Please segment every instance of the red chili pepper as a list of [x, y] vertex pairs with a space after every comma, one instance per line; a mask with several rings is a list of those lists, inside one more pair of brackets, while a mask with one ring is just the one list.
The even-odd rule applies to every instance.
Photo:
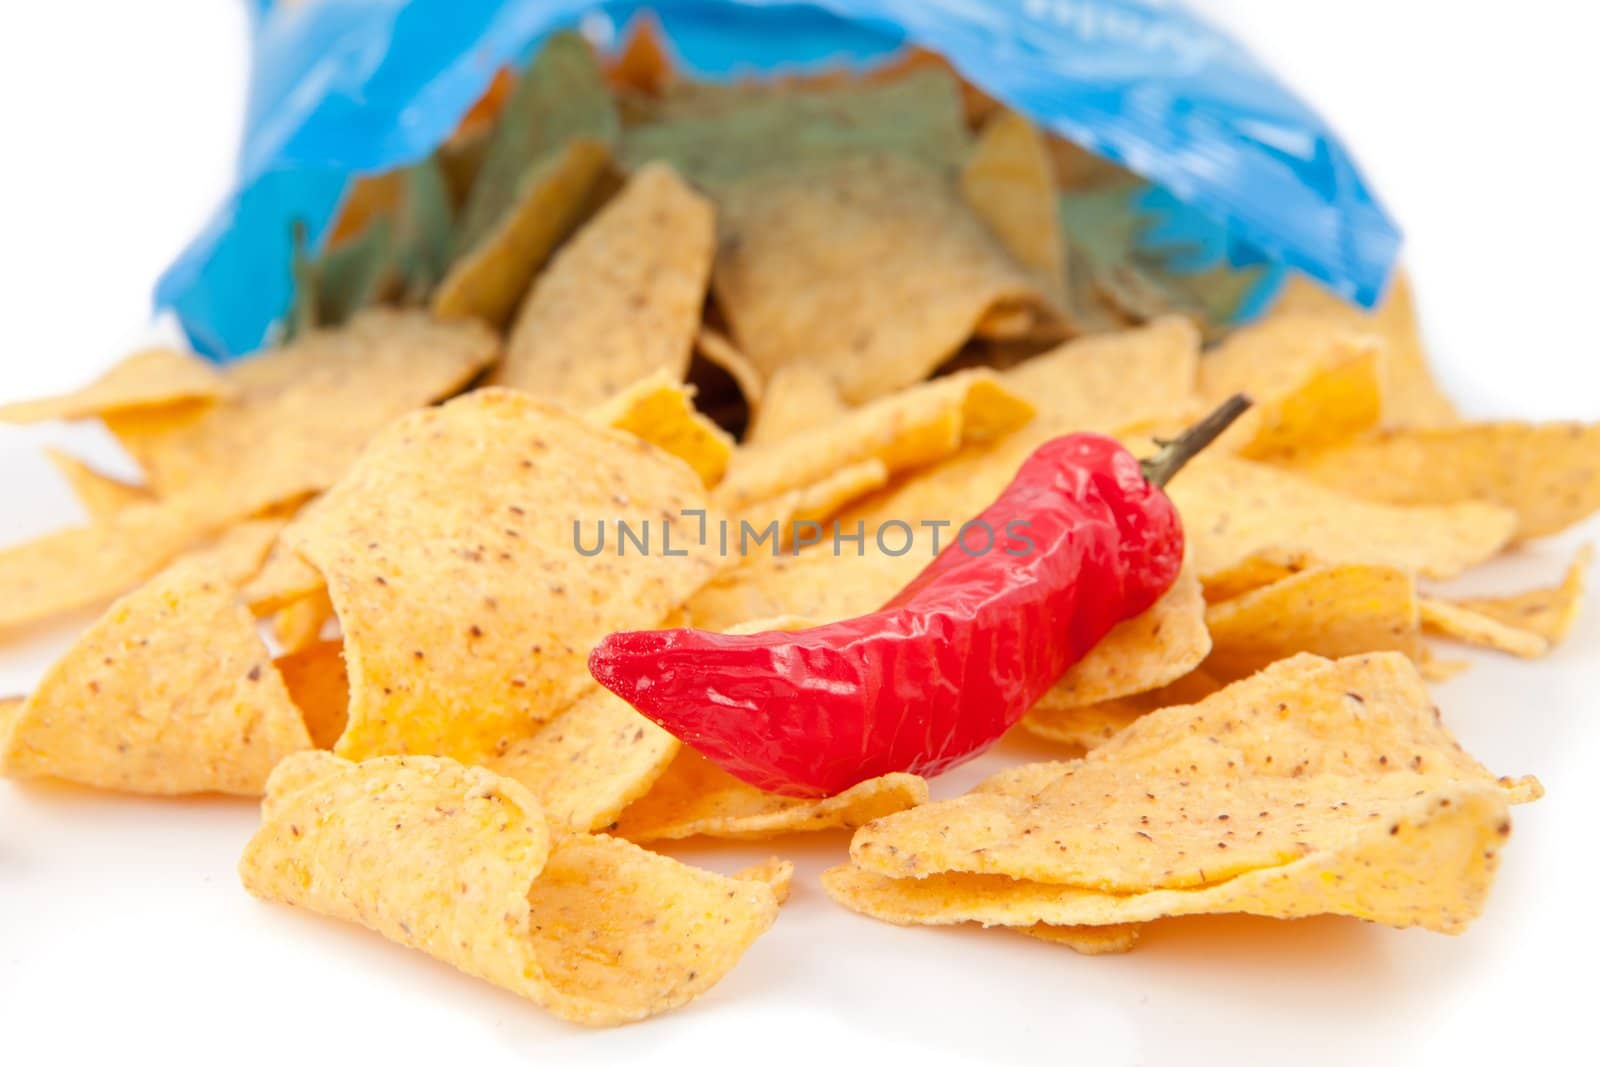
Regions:
[[878, 612], [801, 631], [730, 635], [687, 629], [622, 632], [605, 637], [589, 658], [590, 671], [600, 683], [734, 776], [767, 791], [798, 796], [827, 796], [887, 772], [937, 774], [986, 750], [1118, 623], [1148, 609], [1171, 586], [1181, 565], [1185, 545], [1179, 516], [1160, 486], [1187, 460], [1242, 413], [1249, 401], [1237, 396], [1143, 464], [1113, 439], [1077, 433], [1048, 441], [1030, 456], [1006, 490], [977, 518], [996, 533], [991, 550], [959, 540], [947, 546], [920, 575]]

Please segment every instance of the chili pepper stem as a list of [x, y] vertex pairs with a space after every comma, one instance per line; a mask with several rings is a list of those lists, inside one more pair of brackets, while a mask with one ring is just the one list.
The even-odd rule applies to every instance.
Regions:
[[1148, 482], [1158, 487], [1164, 487], [1183, 467], [1186, 463], [1210, 444], [1233, 424], [1253, 403], [1245, 394], [1235, 394], [1198, 422], [1173, 439], [1155, 441], [1160, 447], [1156, 454], [1141, 461], [1141, 468]]

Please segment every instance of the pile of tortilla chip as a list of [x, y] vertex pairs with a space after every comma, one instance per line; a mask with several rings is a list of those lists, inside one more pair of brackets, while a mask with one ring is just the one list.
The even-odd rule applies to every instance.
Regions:
[[[1327, 913], [1456, 933], [1481, 911], [1515, 804], [1539, 796], [1537, 781], [1498, 779], [1456, 745], [1424, 685], [1451, 672], [1433, 638], [1536, 658], [1562, 642], [1582, 602], [1587, 549], [1545, 587], [1460, 599], [1434, 587], [1529, 540], [1565, 530], [1600, 508], [1600, 426], [1463, 421], [1432, 379], [1403, 277], [1373, 315], [1296, 282], [1257, 323], [1235, 322], [1252, 268], [1179, 269], [1142, 245], [1134, 176], [1032, 126], [921, 53], [869, 72], [714, 85], [682, 79], [648, 18], [613, 57], [562, 34], [496, 85], [430, 159], [355, 183], [325, 248], [298, 248], [295, 301], [276, 345], [225, 367], [165, 348], [136, 353], [75, 394], [0, 408], [3, 421], [99, 420], [144, 472], [136, 485], [51, 453], [86, 512], [83, 524], [0, 551], [0, 642], [74, 610], [103, 610], [26, 698], [0, 699], [0, 772], [138, 794], [226, 793], [263, 798], [262, 824], [239, 868], [250, 893], [355, 921], [584, 1024], [620, 1024], [684, 1004], [721, 979], [776, 917], [793, 869], [778, 857], [731, 877], [693, 868], [649, 846], [696, 836], [758, 841], [827, 828], [856, 830], [848, 861], [824, 875], [827, 894], [853, 910], [895, 923], [999, 925], [1091, 954], [1127, 950], [1145, 924], [1167, 916], [1231, 911], [1285, 918]], [[984, 509], [1040, 443], [1075, 430], [1116, 435], [1139, 453], [1237, 391], [1254, 409], [1170, 486], [1189, 539], [1183, 574], [1151, 610], [1120, 625], [1033, 707], [1019, 729], [1061, 745], [1060, 760], [1010, 767], [967, 795], [930, 803], [928, 782], [894, 773], [821, 800], [771, 796], [728, 775], [589, 679], [587, 655], [611, 631], [687, 624], [728, 633], [789, 629], [872, 612], [916, 576], [932, 555], [888, 552], [872, 534], [888, 523], [961, 522]], [[837, 552], [824, 530], [862, 532]]]

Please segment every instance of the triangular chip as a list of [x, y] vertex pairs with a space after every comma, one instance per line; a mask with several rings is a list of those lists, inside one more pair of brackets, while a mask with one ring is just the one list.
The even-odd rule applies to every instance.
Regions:
[[680, 747], [678, 740], [610, 692], [596, 688], [544, 725], [531, 737], [518, 740], [488, 763], [496, 772], [523, 784], [540, 800], [553, 834], [605, 829], [631, 803], [649, 791], [672, 762]]
[[1415, 669], [1404, 656], [1384, 653], [1335, 661], [1298, 655], [1192, 705], [1166, 708], [1143, 717], [1030, 797], [979, 792], [881, 819], [858, 833], [851, 849], [855, 864], [892, 878], [920, 877], [947, 872], [986, 874], [1119, 894], [1207, 886], [1259, 869], [1280, 866], [1314, 853], [1337, 850], [1362, 829], [1411, 811], [1419, 796], [1499, 789], [1496, 780], [1446, 732]]
[[1302, 275], [1292, 273], [1269, 315], [1274, 317], [1312, 313], [1340, 318], [1356, 328], [1381, 335], [1387, 344], [1382, 392], [1383, 424], [1390, 427], [1427, 427], [1449, 425], [1459, 420], [1454, 407], [1435, 380], [1421, 339], [1410, 281], [1403, 271], [1399, 273], [1376, 311], [1369, 313], [1350, 304]]
[[1049, 294], [1063, 294], [1066, 283], [1065, 247], [1058, 229], [1056, 215], [1056, 193], [1048, 150], [1037, 129], [1024, 116], [1005, 110], [988, 121], [961, 172], [961, 189], [968, 204], [1014, 258], [1041, 278]]
[[847, 402], [858, 404], [919, 381], [958, 350], [988, 313], [1004, 306], [1041, 308], [1042, 294], [965, 207], [947, 176], [902, 158], [876, 155], [765, 175], [729, 188], [719, 196], [719, 253], [713, 279], [717, 300], [741, 349], [765, 376], [793, 363], [806, 362], [826, 372]]
[[685, 185], [670, 168], [663, 165], [643, 168], [560, 252], [536, 280], [510, 334], [505, 357], [491, 377], [491, 383], [521, 389], [579, 410], [603, 402], [640, 380], [660, 371], [680, 382], [687, 372], [713, 260], [714, 226], [711, 205]]
[[152, 502], [153, 496], [146, 487], [128, 483], [99, 472], [74, 456], [55, 448], [46, 448], [46, 457], [68, 483], [74, 495], [92, 522], [104, 521], [125, 507], [134, 504]]
[[353, 764], [324, 753], [309, 753], [285, 762], [273, 777], [263, 809], [263, 824], [240, 860], [240, 877], [250, 893], [362, 925], [538, 1003], [562, 1018], [587, 1025], [624, 1024], [682, 1005], [717, 983], [775, 918], [779, 907], [771, 886], [759, 879], [735, 879], [689, 867], [614, 838], [579, 835], [552, 842], [538, 801], [523, 786], [485, 770], [429, 757], [391, 757]]
[[732, 437], [695, 409], [689, 388], [663, 372], [658, 372], [617, 394], [588, 413], [592, 420], [635, 435], [687, 463], [709, 488], [722, 479], [735, 448]]
[[[1115, 698], [1088, 705], [1072, 706], [1042, 701], [1029, 711], [1020, 725], [1033, 736], [1078, 748], [1086, 752], [1105, 744], [1140, 717], [1164, 707], [1198, 702], [1221, 687], [1220, 683], [1204, 671], [1198, 669], [1160, 688]], [[1056, 770], [1037, 783], [1037, 789], [1060, 775], [1061, 770]]]
[[1402, 505], [1445, 505], [1468, 501], [1493, 502], [1517, 512], [1519, 538], [1538, 537], [1558, 533], [1600, 509], [1600, 424], [1562, 423], [1533, 424], [1504, 422], [1464, 424], [1433, 429], [1395, 430], [1333, 448], [1294, 457], [1288, 465], [1299, 475], [1362, 499]]
[[196, 561], [175, 566], [112, 606], [47, 673], [18, 715], [0, 758], [5, 774], [22, 777], [52, 777], [119, 791], [155, 794], [206, 793], [260, 794], [272, 766], [287, 755], [311, 747], [305, 727], [247, 612], [217, 569]]
[[1222, 680], [1235, 680], [1302, 651], [1335, 658], [1367, 652], [1397, 651], [1419, 661], [1422, 653], [1421, 624], [1415, 581], [1409, 572], [1386, 566], [1362, 564], [1338, 564], [1307, 569], [1232, 599], [1212, 604], [1204, 614], [1214, 647], [1204, 666], [1209, 673]]
[[1188, 464], [1167, 490], [1181, 512], [1195, 564], [1203, 581], [1262, 551], [1304, 553], [1326, 562], [1365, 562], [1412, 570], [1433, 578], [1450, 578], [1495, 555], [1512, 538], [1517, 522], [1515, 514], [1497, 505], [1473, 502], [1436, 507], [1403, 507], [1364, 501], [1270, 466], [1228, 456], [1205, 454]]
[[1197, 369], [1200, 362], [1200, 335], [1190, 321], [1170, 315], [1139, 328], [1078, 339], [1005, 370], [1000, 380], [1035, 405], [1042, 417], [1065, 431], [1093, 430], [1112, 432], [1155, 421], [1187, 421], [1203, 407], [1197, 389]]
[[581, 218], [619, 132], [619, 117], [590, 46], [574, 32], [551, 35], [507, 98], [475, 176], [456, 238], [457, 258], [434, 294], [433, 309], [447, 319], [474, 317], [499, 327], [508, 321], [540, 266]]
[[1247, 457], [1260, 458], [1342, 442], [1377, 425], [1380, 419], [1382, 340], [1325, 316], [1307, 315], [1276, 318], [1239, 330], [1199, 362], [1199, 389], [1209, 406], [1240, 392], [1252, 398], [1254, 405], [1222, 439]]
[[163, 348], [140, 351], [122, 360], [95, 381], [74, 392], [50, 398], [0, 406], [0, 422], [29, 423], [55, 419], [80, 420], [137, 409], [183, 406], [183, 402], [216, 399], [230, 394], [232, 387], [215, 366], [195, 355]]
[[[630, 435], [608, 430], [516, 391], [485, 389], [400, 420], [377, 437], [347, 477], [285, 531], [284, 541], [325, 576], [343, 633], [351, 688], [350, 723], [336, 750], [352, 759], [387, 753], [431, 753], [478, 761], [499, 752], [568, 705], [590, 684], [585, 660], [595, 642], [614, 630], [654, 625], [708, 578], [716, 564], [714, 547], [697, 543], [698, 523], [683, 513], [707, 507], [700, 480], [686, 465]], [[624, 526], [652, 546], [631, 548], [621, 540]]]
[[236, 395], [203, 408], [118, 415], [107, 420], [108, 427], [143, 466], [153, 489], [174, 507], [227, 522], [326, 487], [338, 479], [376, 431], [399, 416], [454, 392], [496, 357], [499, 343], [491, 332], [473, 323], [440, 324], [421, 312], [375, 309], [361, 312], [343, 327], [311, 332], [287, 346], [266, 350], [229, 366], [227, 374]]
[[851, 829], [884, 815], [927, 801], [927, 783], [913, 774], [892, 774], [868, 780], [834, 796], [819, 799], [787, 797], [765, 792], [736, 779], [692, 750], [682, 750], [648, 793], [628, 806], [608, 831], [637, 842], [705, 836], [756, 841], [786, 834], [842, 827]]

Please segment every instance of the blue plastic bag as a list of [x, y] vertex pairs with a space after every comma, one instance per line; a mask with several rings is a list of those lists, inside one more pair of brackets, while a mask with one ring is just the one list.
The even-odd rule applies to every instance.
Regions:
[[443, 142], [500, 68], [525, 56], [547, 33], [576, 25], [604, 44], [640, 9], [653, 10], [690, 74], [713, 78], [832, 63], [865, 64], [913, 44], [941, 53], [977, 86], [1040, 124], [1160, 185], [1148, 205], [1160, 218], [1151, 239], [1198, 248], [1238, 264], [1266, 262], [1303, 271], [1359, 304], [1372, 307], [1385, 288], [1398, 252], [1399, 234], [1346, 152], [1321, 120], [1236, 43], [1171, 0], [689, 0], [318, 0], [283, 6], [259, 1], [248, 111], [235, 188], [211, 222], [157, 283], [156, 306], [173, 309], [198, 350], [222, 359], [258, 348], [290, 303], [290, 222], [301, 219], [315, 242], [326, 230], [352, 177], [415, 162]]

